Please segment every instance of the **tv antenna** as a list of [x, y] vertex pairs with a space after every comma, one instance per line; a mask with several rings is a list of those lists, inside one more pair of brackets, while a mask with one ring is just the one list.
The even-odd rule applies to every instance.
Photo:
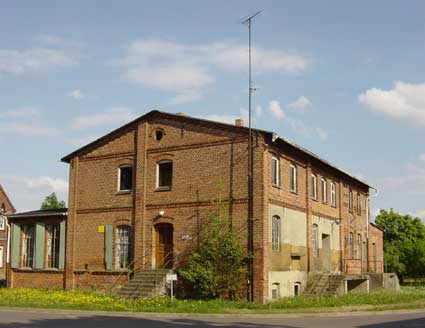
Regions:
[[248, 223], [248, 259], [247, 263], [248, 275], [247, 279], [248, 285], [248, 301], [252, 302], [253, 300], [254, 289], [253, 278], [253, 264], [254, 246], [253, 225], [254, 221], [253, 214], [253, 168], [252, 135], [252, 94], [255, 89], [253, 86], [252, 75], [252, 58], [251, 35], [251, 27], [254, 19], [262, 13], [259, 11], [242, 20], [242, 24], [248, 26], [249, 36], [249, 59], [248, 57], [249, 65], [249, 99], [248, 110], [249, 114], [248, 125], [249, 130], [248, 145]]

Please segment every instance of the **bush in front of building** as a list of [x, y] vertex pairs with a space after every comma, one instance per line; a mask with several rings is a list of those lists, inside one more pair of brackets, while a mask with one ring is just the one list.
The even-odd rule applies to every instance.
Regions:
[[229, 215], [228, 205], [226, 201], [218, 200], [213, 202], [213, 210], [209, 213], [208, 218], [202, 228], [198, 245], [194, 251], [190, 256], [185, 266], [179, 270], [179, 274], [183, 281], [186, 289], [190, 297], [196, 298], [207, 299], [219, 298], [224, 299], [237, 299], [242, 296], [245, 284], [246, 274], [246, 253], [242, 246], [242, 241], [233, 227], [231, 218]]

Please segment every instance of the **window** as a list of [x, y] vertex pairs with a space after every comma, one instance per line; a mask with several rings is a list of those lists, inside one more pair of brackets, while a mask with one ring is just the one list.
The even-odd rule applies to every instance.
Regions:
[[301, 283], [299, 282], [295, 282], [294, 285], [294, 296], [298, 296], [300, 294], [301, 288]]
[[158, 142], [159, 141], [162, 139], [164, 134], [162, 130], [156, 130], [155, 133], [155, 138]]
[[349, 211], [351, 214], [353, 211], [353, 195], [352, 190], [349, 190], [349, 197], [348, 201]]
[[325, 203], [327, 202], [327, 184], [326, 179], [322, 178], [321, 179], [321, 188], [322, 198], [322, 202]]
[[360, 193], [357, 193], [357, 214], [360, 215], [361, 215], [361, 198]]
[[312, 229], [312, 252], [314, 257], [317, 257], [318, 255], [318, 226], [317, 224], [313, 224]]
[[279, 161], [277, 157], [276, 156], [272, 156], [272, 185], [275, 186], [279, 186]]
[[34, 244], [35, 240], [34, 237], [34, 233], [35, 229], [33, 225], [24, 225], [23, 228], [23, 233], [22, 254], [22, 262], [23, 260], [22, 266], [28, 268], [32, 268], [34, 263]]
[[279, 299], [280, 297], [280, 284], [278, 283], [273, 283], [272, 286], [272, 299], [275, 300]]
[[361, 259], [362, 255], [362, 241], [361, 234], [358, 234], [357, 237], [357, 258], [360, 259]]
[[46, 225], [47, 235], [47, 264], [48, 268], [59, 268], [59, 250], [60, 244], [59, 240], [60, 236], [60, 225], [58, 224], [49, 224], [51, 225]]
[[311, 176], [311, 198], [315, 200], [317, 200], [317, 178], [313, 173]]
[[133, 167], [130, 165], [124, 165], [119, 168], [118, 180], [119, 182], [119, 191], [131, 191], [133, 186]]
[[330, 197], [331, 205], [332, 207], [336, 207], [336, 187], [334, 182], [331, 182], [330, 185]]
[[3, 268], [3, 256], [4, 258], [3, 250], [3, 246], [0, 246], [0, 268]]
[[290, 167], [290, 191], [295, 192], [297, 191], [297, 170], [295, 165], [291, 164]]
[[170, 190], [172, 185], [173, 163], [172, 161], [168, 160], [164, 160], [157, 163], [157, 189], [162, 190]]
[[5, 223], [6, 219], [5, 217], [0, 215], [0, 231], [6, 230], [5, 229]]
[[6, 212], [6, 208], [4, 203], [3, 202], [0, 208], [0, 214], [4, 214]]
[[116, 268], [118, 269], [127, 268], [130, 263], [130, 227], [123, 225], [117, 227], [116, 232]]
[[353, 233], [350, 233], [349, 236], [348, 244], [349, 248], [349, 258], [350, 260], [353, 259]]
[[272, 219], [272, 250], [277, 252], [280, 251], [280, 238], [281, 234], [280, 230], [281, 230], [280, 224], [280, 220], [279, 216], [273, 216]]

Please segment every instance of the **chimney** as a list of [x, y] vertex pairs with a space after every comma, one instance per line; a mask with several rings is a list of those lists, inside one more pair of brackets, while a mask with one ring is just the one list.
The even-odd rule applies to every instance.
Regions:
[[244, 125], [244, 121], [241, 119], [235, 119], [235, 125], [241, 127], [245, 126]]

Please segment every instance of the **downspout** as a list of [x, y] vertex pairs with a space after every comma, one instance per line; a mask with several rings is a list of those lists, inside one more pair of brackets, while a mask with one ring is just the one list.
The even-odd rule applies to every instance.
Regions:
[[9, 271], [10, 255], [10, 246], [11, 240], [10, 236], [11, 232], [11, 227], [8, 221], [8, 219], [6, 215], [5, 218], [5, 223], [7, 227], [7, 236], [6, 255], [6, 281], [8, 286], [9, 286], [8, 275]]
[[[369, 262], [369, 226], [371, 222], [370, 217], [370, 200], [371, 196], [368, 196], [367, 199], [367, 204], [366, 223], [367, 241], [367, 247], [366, 245], [367, 251], [367, 268], [368, 272], [370, 271]], [[378, 189], [371, 187], [369, 188], [375, 191], [375, 193], [372, 197], [376, 198], [377, 197], [379, 193]]]

